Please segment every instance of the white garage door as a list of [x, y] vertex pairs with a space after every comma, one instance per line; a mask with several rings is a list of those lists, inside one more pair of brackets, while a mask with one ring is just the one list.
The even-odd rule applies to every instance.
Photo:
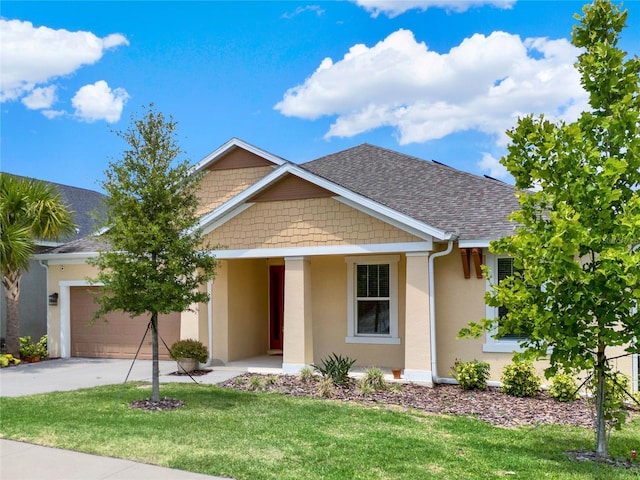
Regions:
[[[70, 287], [71, 309], [70, 313], [71, 335], [71, 356], [97, 358], [134, 358], [136, 352], [145, 333], [149, 320], [148, 316], [130, 318], [128, 314], [118, 313], [111, 313], [105, 317], [107, 321], [98, 320], [91, 324], [94, 312], [98, 309], [98, 305], [94, 303], [95, 294], [99, 292], [99, 287]], [[180, 338], [180, 313], [175, 313], [168, 315], [161, 315], [158, 320], [159, 326], [158, 330], [160, 335], [169, 347]], [[151, 335], [148, 331], [138, 357], [143, 360], [152, 358]], [[168, 353], [163, 343], [159, 339], [159, 353], [160, 359], [169, 359]]]

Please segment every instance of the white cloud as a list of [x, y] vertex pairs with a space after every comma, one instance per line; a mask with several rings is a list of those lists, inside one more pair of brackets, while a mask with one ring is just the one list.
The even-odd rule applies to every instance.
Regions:
[[62, 110], [43, 110], [42, 113], [45, 117], [49, 119], [53, 119], [62, 116], [66, 114], [66, 112]]
[[293, 12], [283, 14], [282, 17], [286, 19], [291, 19], [303, 13], [308, 11], [315, 12], [317, 16], [322, 16], [325, 11], [318, 5], [308, 5], [303, 7], [301, 6], [297, 7]]
[[464, 12], [470, 8], [487, 5], [505, 9], [511, 8], [517, 0], [401, 0], [351, 0], [371, 14], [374, 18], [378, 17], [381, 13], [393, 18], [409, 10], [415, 9], [424, 11], [430, 8], [439, 8], [456, 12]]
[[587, 95], [580, 85], [579, 75], [573, 66], [579, 51], [567, 41], [541, 38], [521, 40], [519, 36], [496, 31], [488, 36], [478, 34], [466, 39], [448, 52], [442, 54], [432, 51], [422, 42], [417, 42], [411, 31], [400, 29], [370, 48], [361, 44], [354, 45], [338, 62], [326, 57], [303, 84], [290, 88], [274, 107], [284, 115], [308, 119], [316, 119], [323, 116], [338, 116], [324, 137], [350, 137], [383, 126], [389, 126], [396, 129], [400, 144], [416, 143], [442, 138], [455, 132], [475, 130], [495, 137], [498, 145], [505, 146], [508, 142], [505, 131], [515, 125], [518, 116], [530, 113], [542, 113], [551, 119], [572, 120], [577, 113], [588, 108]]
[[93, 84], [82, 86], [76, 93], [72, 100], [72, 104], [75, 109], [74, 113], [76, 117], [87, 122], [91, 122], [99, 120], [105, 120], [111, 123], [118, 121], [121, 116], [123, 108], [129, 98], [128, 92], [121, 88], [111, 89], [108, 84], [103, 79]]
[[501, 164], [499, 160], [489, 153], [484, 152], [482, 155], [482, 159], [478, 162], [478, 166], [480, 167], [482, 171], [488, 171], [488, 175], [495, 178], [499, 179], [503, 179], [509, 176], [508, 170]]
[[35, 110], [40, 109], [48, 109], [57, 101], [56, 90], [56, 86], [49, 86], [47, 87], [39, 87], [32, 90], [29, 94], [22, 98], [22, 103], [29, 109]]
[[32, 23], [27, 21], [0, 19], [0, 29], [2, 33], [2, 43], [0, 59], [0, 102], [15, 100], [30, 92], [38, 85], [46, 84], [56, 78], [73, 73], [82, 66], [96, 63], [108, 49], [123, 45], [128, 45], [128, 41], [122, 34], [112, 34], [104, 38], [100, 38], [90, 32], [79, 31], [73, 32], [62, 29], [56, 30], [44, 26], [34, 27]]

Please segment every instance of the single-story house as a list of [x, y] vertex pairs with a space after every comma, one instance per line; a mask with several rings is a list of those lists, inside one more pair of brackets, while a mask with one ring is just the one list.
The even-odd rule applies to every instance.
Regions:
[[[44, 264], [38, 260], [30, 260], [28, 271], [24, 272], [21, 279], [19, 310], [20, 320], [20, 336], [31, 336], [35, 341], [47, 333], [47, 277]], [[94, 233], [97, 227], [96, 220], [92, 214], [93, 211], [101, 211], [104, 194], [92, 190], [39, 180], [55, 187], [59, 193], [62, 201], [73, 213], [73, 221], [76, 226], [76, 232], [72, 237], [55, 241], [36, 240], [36, 252], [40, 252], [53, 247], [60, 246], [67, 242], [82, 238]], [[3, 340], [6, 336], [7, 314], [6, 297], [4, 287], [0, 285], [0, 336]], [[19, 178], [24, 178], [17, 175], [0, 172], [3, 175], [12, 175]]]
[[[495, 382], [519, 345], [512, 339], [495, 339], [489, 334], [480, 339], [456, 339], [457, 332], [469, 322], [498, 315], [497, 309], [486, 306], [484, 297], [489, 285], [480, 268], [484, 263], [494, 271], [512, 268], [511, 260], [488, 252], [489, 241], [511, 234], [514, 228], [506, 216], [518, 207], [513, 186], [488, 177], [479, 176], [375, 146], [364, 144], [301, 164], [295, 164], [234, 138], [200, 161], [195, 168], [206, 173], [201, 183], [200, 222], [207, 244], [221, 246], [212, 252], [220, 262], [216, 278], [206, 286], [211, 301], [187, 312], [160, 319], [160, 333], [168, 344], [179, 338], [197, 338], [210, 348], [211, 362], [226, 362], [268, 354], [282, 354], [282, 372], [293, 373], [334, 353], [355, 357], [356, 365], [401, 368], [405, 379], [427, 383], [451, 381], [451, 369], [455, 361], [484, 360], [491, 364], [491, 379]], [[115, 315], [88, 328], [93, 306], [87, 279], [95, 273], [85, 262], [97, 252], [93, 239], [81, 239], [38, 256], [48, 264], [48, 290], [59, 294], [60, 303], [49, 307], [49, 331], [52, 356], [133, 356], [146, 327], [146, 321], [132, 322]], [[617, 359], [617, 368], [634, 378], [637, 391], [638, 356]]]

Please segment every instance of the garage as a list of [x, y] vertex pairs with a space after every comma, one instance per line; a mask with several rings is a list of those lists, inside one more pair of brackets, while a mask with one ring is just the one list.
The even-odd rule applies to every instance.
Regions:
[[[70, 298], [71, 356], [76, 357], [103, 358], [134, 358], [148, 324], [149, 316], [130, 318], [128, 314], [117, 312], [113, 312], [105, 317], [107, 321], [99, 320], [91, 324], [94, 312], [98, 310], [98, 305], [94, 303], [95, 296], [99, 293], [99, 287], [70, 287]], [[174, 313], [169, 315], [161, 315], [158, 322], [159, 326], [158, 330], [161, 337], [169, 347], [180, 338], [180, 313]], [[152, 359], [151, 335], [150, 331], [146, 336], [137, 358], [141, 359]], [[169, 360], [169, 355], [163, 343], [159, 339], [159, 359]]]

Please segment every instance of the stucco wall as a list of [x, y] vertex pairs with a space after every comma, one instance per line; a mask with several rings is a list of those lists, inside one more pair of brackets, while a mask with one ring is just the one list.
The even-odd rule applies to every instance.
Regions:
[[238, 169], [208, 171], [202, 179], [200, 183], [198, 194], [200, 205], [197, 213], [200, 215], [211, 211], [226, 201], [242, 191], [269, 173], [273, 171], [273, 167], [264, 166], [260, 167], [236, 168]]
[[[347, 335], [347, 267], [344, 256], [312, 257], [310, 264], [313, 289], [312, 299], [313, 303], [312, 313], [313, 319], [314, 363], [318, 363], [332, 353], [347, 355], [356, 359], [356, 366], [400, 367], [404, 366], [404, 342], [398, 345], [347, 344], [344, 340]], [[403, 256], [398, 265], [399, 274], [398, 285], [399, 332], [400, 338], [404, 338], [405, 302], [405, 278], [406, 264]]]
[[[451, 368], [457, 359], [464, 361], [476, 360], [489, 362], [491, 366], [490, 380], [499, 382], [504, 367], [513, 361], [513, 352], [504, 353], [496, 352], [483, 352], [482, 348], [485, 341], [485, 335], [477, 339], [457, 339], [457, 333], [471, 321], [479, 322], [487, 314], [484, 299], [486, 288], [486, 279], [476, 279], [473, 271], [470, 279], [464, 279], [460, 252], [457, 247], [448, 255], [435, 259], [435, 279], [437, 358], [438, 377], [452, 377]], [[615, 367], [630, 378], [632, 374], [632, 360], [630, 356], [615, 360]], [[544, 369], [550, 365], [546, 359], [535, 363], [537, 373], [543, 378], [543, 384], [549, 383], [544, 378]], [[610, 357], [624, 354], [621, 347], [607, 351]]]
[[421, 239], [358, 211], [331, 198], [310, 199], [256, 203], [251, 207], [206, 236], [204, 240], [213, 245], [222, 245], [229, 249], [241, 249], [320, 246], [383, 243], [410, 242], [423, 241]]
[[268, 268], [266, 259], [257, 259], [255, 260], [238, 260], [228, 263], [229, 274], [228, 279], [230, 287], [228, 291], [229, 313], [228, 340], [228, 361], [266, 354], [268, 347]]

